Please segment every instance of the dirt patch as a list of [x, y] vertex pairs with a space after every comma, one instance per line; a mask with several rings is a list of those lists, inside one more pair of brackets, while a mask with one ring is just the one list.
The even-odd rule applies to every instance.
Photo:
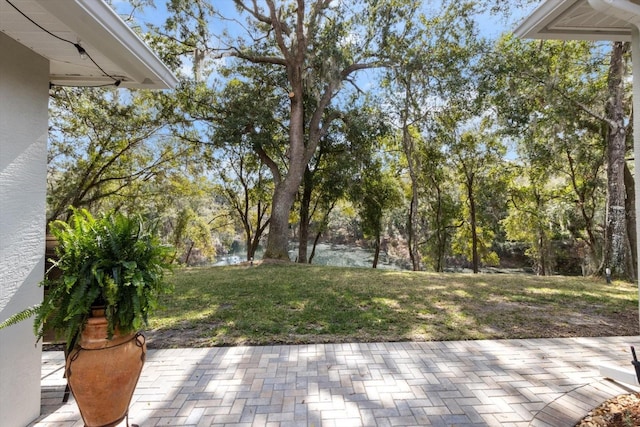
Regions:
[[[638, 310], [622, 310], [618, 312], [608, 312], [597, 306], [575, 307], [549, 306], [508, 301], [491, 301], [488, 305], [473, 307], [473, 312], [483, 317], [480, 322], [485, 327], [484, 331], [500, 339], [521, 338], [559, 338], [582, 337], [620, 336], [634, 336], [638, 334]], [[508, 320], [516, 318], [518, 322], [504, 322], [504, 318]]]
[[[147, 339], [147, 347], [151, 349], [172, 348], [176, 348], [193, 347], [191, 348], [207, 347], [211, 347], [211, 341], [206, 338], [202, 338], [202, 332], [198, 329], [188, 329], [180, 330], [168, 329], [170, 330], [148, 331], [144, 333]], [[184, 343], [188, 341], [188, 345]]]

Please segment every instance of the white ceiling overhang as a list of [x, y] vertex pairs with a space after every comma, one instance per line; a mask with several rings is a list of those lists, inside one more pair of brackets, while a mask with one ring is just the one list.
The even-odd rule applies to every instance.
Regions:
[[[0, 31], [42, 56], [50, 61], [50, 80], [52, 84], [75, 86], [94, 86], [112, 84], [119, 80], [119, 87], [136, 88], [163, 89], [175, 87], [177, 79], [167, 67], [149, 48], [103, 0], [0, 0]], [[20, 12], [48, 31], [63, 39], [82, 46], [91, 59], [82, 59], [74, 45], [58, 39], [29, 21]]]
[[515, 31], [516, 35], [523, 38], [542, 39], [631, 41], [631, 23], [640, 24], [640, 0], [548, 0], [543, 3], [529, 16], [525, 19]]

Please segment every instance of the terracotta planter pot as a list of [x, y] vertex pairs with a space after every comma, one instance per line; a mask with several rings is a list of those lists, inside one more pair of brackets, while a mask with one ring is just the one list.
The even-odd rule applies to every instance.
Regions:
[[146, 343], [143, 334], [131, 334], [122, 336], [116, 333], [111, 340], [107, 339], [107, 321], [104, 315], [104, 310], [94, 310], [93, 317], [89, 319], [78, 344], [68, 355], [66, 361], [66, 375], [68, 383], [76, 401], [86, 427], [106, 427], [118, 425], [128, 414], [129, 405], [143, 366], [146, 353]]

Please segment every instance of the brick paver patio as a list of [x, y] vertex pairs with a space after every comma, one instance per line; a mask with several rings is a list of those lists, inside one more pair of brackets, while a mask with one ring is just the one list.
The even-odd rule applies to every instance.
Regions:
[[[130, 410], [130, 422], [142, 426], [471, 426], [572, 426], [591, 409], [610, 397], [635, 390], [601, 377], [599, 371], [601, 362], [632, 370], [629, 346], [640, 343], [640, 337], [599, 338], [378, 343], [150, 350]], [[61, 352], [43, 352], [42, 415], [33, 427], [67, 427], [83, 425], [73, 398], [63, 405], [63, 356]]]

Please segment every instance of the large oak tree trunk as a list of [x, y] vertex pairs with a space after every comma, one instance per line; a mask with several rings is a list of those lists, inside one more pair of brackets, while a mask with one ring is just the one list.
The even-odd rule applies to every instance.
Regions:
[[615, 42], [612, 51], [608, 79], [609, 98], [606, 108], [607, 121], [609, 126], [607, 138], [607, 205], [604, 255], [602, 269], [610, 268], [612, 277], [624, 279], [631, 279], [632, 273], [628, 268], [629, 264], [629, 249], [627, 229], [626, 200], [626, 192], [624, 178], [626, 143], [626, 130], [624, 120], [624, 85], [625, 63], [624, 58], [625, 44], [621, 42]]
[[264, 256], [264, 259], [290, 260], [288, 252], [289, 242], [289, 216], [295, 197], [296, 191], [290, 191], [287, 187], [286, 182], [282, 182], [281, 184], [276, 186], [274, 192], [268, 238]]
[[418, 192], [417, 183], [412, 179], [412, 196], [410, 206], [410, 211], [408, 221], [408, 242], [410, 253], [410, 257], [412, 265], [413, 271], [417, 271], [421, 270], [421, 259], [419, 249], [417, 236], [418, 222]]
[[273, 162], [268, 163], [274, 174], [276, 183], [274, 191], [268, 237], [265, 252], [263, 259], [290, 260], [288, 252], [289, 242], [289, 216], [310, 157], [307, 153], [304, 141], [304, 106], [302, 100], [303, 87], [300, 69], [290, 75], [290, 81], [296, 83], [291, 97], [291, 116], [289, 134], [290, 141], [288, 154], [289, 158], [289, 167], [284, 177], [282, 177]]

